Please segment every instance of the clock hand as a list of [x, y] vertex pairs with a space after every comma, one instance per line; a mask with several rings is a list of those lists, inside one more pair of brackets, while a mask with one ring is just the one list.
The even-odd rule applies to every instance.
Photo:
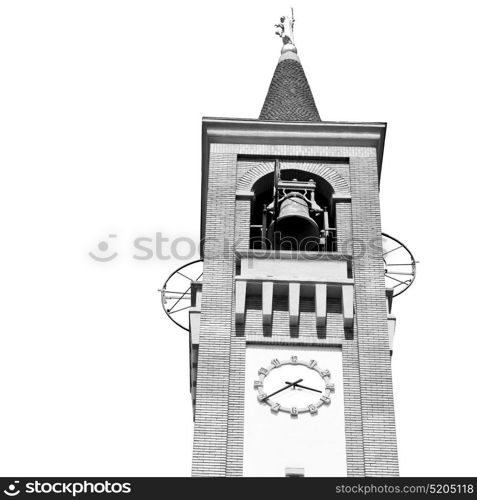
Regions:
[[[316, 389], [301, 385], [298, 383], [293, 383], [295, 384], [290, 384], [293, 385], [295, 387], [299, 387], [305, 389], [306, 389], [317, 392], [322, 393], [322, 391]], [[289, 382], [286, 382], [284, 383], [289, 384]]]
[[264, 400], [264, 401], [277, 394], [289, 388], [290, 387], [297, 385], [298, 383], [303, 381], [303, 379], [300, 379], [293, 383], [287, 382], [285, 383], [288, 384], [284, 387], [267, 396]]

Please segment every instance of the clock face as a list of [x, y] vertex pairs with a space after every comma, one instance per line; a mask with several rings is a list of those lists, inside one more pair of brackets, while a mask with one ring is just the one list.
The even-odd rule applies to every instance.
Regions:
[[334, 390], [334, 385], [331, 381], [331, 375], [329, 370], [320, 368], [316, 360], [304, 360], [292, 355], [288, 360], [273, 359], [268, 367], [263, 367], [258, 370], [258, 380], [254, 380], [254, 388], [257, 392], [257, 398], [261, 405], [268, 405], [273, 413], [281, 412], [288, 413], [293, 417], [297, 417], [301, 412], [316, 415], [320, 406], [331, 404], [331, 394]]

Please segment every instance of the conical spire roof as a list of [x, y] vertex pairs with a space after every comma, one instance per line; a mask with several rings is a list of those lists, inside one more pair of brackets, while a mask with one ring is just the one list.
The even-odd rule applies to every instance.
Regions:
[[305, 121], [314, 122], [321, 121], [314, 99], [302, 66], [294, 45], [290, 44], [284, 46], [276, 68], [264, 103], [259, 118], [261, 120], [290, 121]]

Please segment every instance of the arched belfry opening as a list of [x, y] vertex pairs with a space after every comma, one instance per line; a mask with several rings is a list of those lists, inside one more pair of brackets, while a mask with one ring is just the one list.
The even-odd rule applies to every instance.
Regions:
[[335, 233], [336, 235], [335, 214], [333, 203], [333, 189], [327, 181], [318, 175], [297, 168], [287, 169], [280, 168], [280, 161], [275, 159], [275, 170], [265, 175], [256, 181], [252, 189], [254, 196], [251, 209], [250, 234], [250, 249], [266, 249], [292, 251], [332, 252], [336, 250]]

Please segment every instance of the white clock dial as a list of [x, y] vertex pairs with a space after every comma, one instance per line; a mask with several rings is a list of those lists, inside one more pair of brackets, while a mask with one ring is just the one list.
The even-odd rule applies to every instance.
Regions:
[[330, 370], [320, 368], [316, 360], [312, 359], [308, 360], [299, 359], [298, 356], [292, 356], [288, 359], [281, 360], [277, 358], [273, 359], [269, 366], [261, 367], [258, 371], [258, 377], [254, 382], [254, 388], [257, 392], [257, 399], [261, 404], [269, 406], [272, 412], [276, 413], [280, 412], [289, 413], [293, 418], [303, 413], [317, 414], [319, 408], [323, 405], [328, 405], [331, 401], [331, 394], [334, 390], [334, 385], [331, 380]]

